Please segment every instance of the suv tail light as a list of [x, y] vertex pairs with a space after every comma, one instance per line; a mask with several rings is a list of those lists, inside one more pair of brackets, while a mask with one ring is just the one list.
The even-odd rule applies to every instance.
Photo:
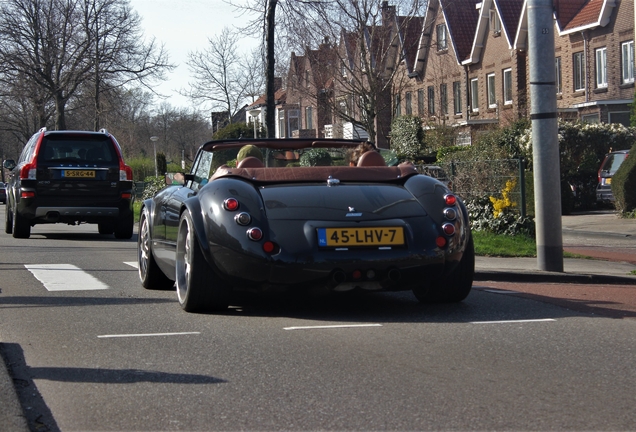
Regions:
[[33, 162], [24, 165], [20, 170], [20, 179], [23, 180], [27, 179], [32, 180], [36, 180], [36, 176], [37, 168], [35, 159]]
[[133, 175], [131, 167], [127, 165], [120, 158], [120, 181], [133, 180]]

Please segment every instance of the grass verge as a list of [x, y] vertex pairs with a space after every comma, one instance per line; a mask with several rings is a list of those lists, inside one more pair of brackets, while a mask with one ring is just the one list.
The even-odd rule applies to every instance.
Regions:
[[[536, 243], [535, 238], [523, 235], [510, 236], [481, 231], [472, 231], [474, 242], [476, 255], [481, 256], [504, 257], [536, 257]], [[563, 256], [567, 258], [594, 259], [584, 255], [570, 253], [564, 251]]]

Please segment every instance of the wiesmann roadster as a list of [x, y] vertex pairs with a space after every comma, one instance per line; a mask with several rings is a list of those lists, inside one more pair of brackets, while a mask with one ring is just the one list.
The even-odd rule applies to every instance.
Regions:
[[310, 287], [336, 291], [363, 290], [394, 291], [410, 289], [421, 302], [459, 302], [466, 298], [471, 290], [474, 272], [474, 247], [465, 205], [442, 182], [418, 172], [410, 162], [388, 167], [381, 153], [371, 150], [361, 155], [356, 166], [350, 166], [350, 156], [361, 142], [329, 139], [263, 139], [259, 140], [223, 140], [206, 142], [198, 151], [190, 174], [169, 176], [169, 185], [143, 204], [139, 224], [138, 251], [139, 274], [143, 287], [150, 289], [168, 289], [176, 286], [178, 301], [185, 311], [219, 311], [228, 307], [232, 291], [302, 290]]

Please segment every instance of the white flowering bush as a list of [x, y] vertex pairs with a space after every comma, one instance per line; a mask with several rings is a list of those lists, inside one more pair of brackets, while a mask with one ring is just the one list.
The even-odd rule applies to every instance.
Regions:
[[415, 160], [422, 155], [427, 153], [424, 143], [424, 132], [422, 126], [422, 122], [419, 117], [408, 115], [396, 117], [392, 122], [390, 135], [391, 141], [390, 147], [397, 153], [400, 159], [406, 159]]

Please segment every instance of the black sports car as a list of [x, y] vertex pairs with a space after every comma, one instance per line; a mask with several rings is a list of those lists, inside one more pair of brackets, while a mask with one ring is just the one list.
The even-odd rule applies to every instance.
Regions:
[[[361, 155], [356, 166], [350, 166], [350, 159], [360, 141], [326, 139], [211, 140], [200, 147], [190, 174], [184, 174], [183, 186], [170, 186], [143, 202], [139, 226], [138, 255], [139, 273], [143, 287], [151, 289], [169, 289], [176, 283], [179, 303], [185, 311], [220, 310], [227, 308], [232, 290], [274, 290], [319, 287], [334, 291], [365, 290], [412, 290], [419, 301], [456, 302], [464, 300], [471, 290], [474, 271], [474, 250], [466, 207], [442, 182], [418, 172], [410, 162], [388, 167], [381, 153], [371, 150]], [[169, 183], [174, 184], [176, 176], [171, 176]]]

